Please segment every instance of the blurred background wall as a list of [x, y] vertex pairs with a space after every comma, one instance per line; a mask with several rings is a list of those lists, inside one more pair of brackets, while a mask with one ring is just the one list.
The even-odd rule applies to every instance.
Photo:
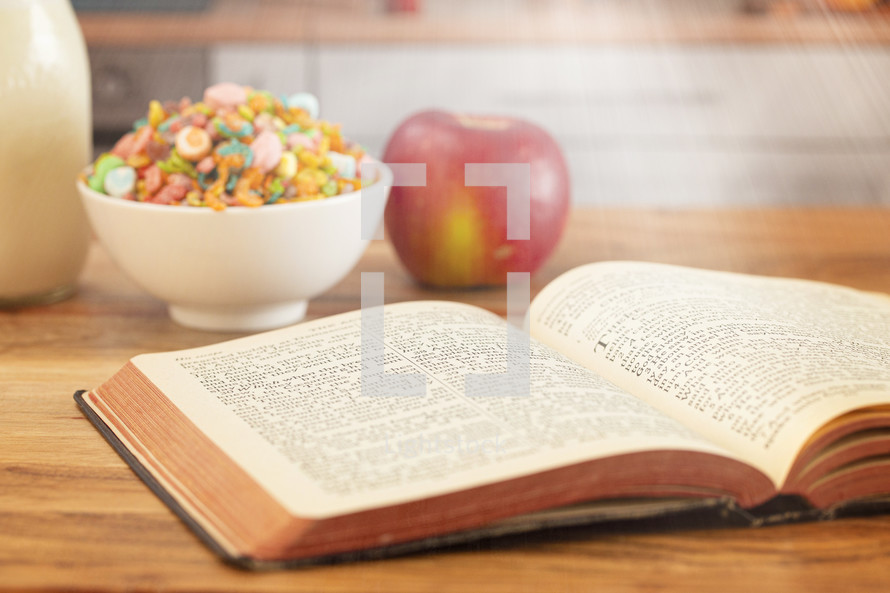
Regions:
[[379, 156], [392, 129], [411, 112], [427, 108], [522, 116], [547, 127], [562, 145], [571, 169], [574, 202], [579, 205], [640, 205], [665, 207], [890, 204], [890, 7], [882, 0], [391, 0], [258, 0], [125, 1], [73, 0], [89, 47], [93, 79], [94, 125], [97, 151], [105, 149], [145, 112], [149, 100], [200, 96], [205, 85], [230, 80], [284, 94], [307, 90], [319, 96], [323, 119], [342, 123], [344, 132]]

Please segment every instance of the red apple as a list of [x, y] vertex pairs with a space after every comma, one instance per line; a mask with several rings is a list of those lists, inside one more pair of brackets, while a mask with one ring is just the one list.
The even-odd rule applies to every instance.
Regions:
[[[402, 262], [412, 276], [423, 284], [444, 287], [465, 287], [506, 284], [508, 272], [535, 272], [552, 252], [561, 236], [569, 210], [570, 194], [568, 171], [560, 147], [547, 132], [535, 124], [511, 117], [480, 117], [430, 110], [413, 115], [400, 124], [388, 141], [383, 158], [386, 163], [424, 163], [426, 167], [426, 185], [422, 187], [396, 186], [392, 188], [385, 212], [385, 231]], [[530, 215], [528, 240], [507, 237], [507, 187], [465, 186], [465, 165], [469, 163], [527, 163], [530, 184]]]

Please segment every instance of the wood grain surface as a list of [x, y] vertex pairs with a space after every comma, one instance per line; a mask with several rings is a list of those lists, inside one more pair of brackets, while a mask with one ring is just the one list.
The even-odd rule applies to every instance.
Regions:
[[[76, 297], [55, 305], [0, 312], [0, 590], [177, 591], [572, 591], [886, 591], [890, 585], [890, 516], [754, 529], [692, 529], [677, 525], [638, 525], [632, 528], [585, 528], [538, 534], [396, 559], [253, 575], [222, 564], [151, 494], [81, 415], [71, 397], [76, 389], [96, 386], [137, 353], [197, 346], [235, 336], [189, 330], [171, 323], [162, 304], [144, 293], [119, 272], [100, 247], [94, 245]], [[640, 259], [771, 275], [785, 275], [838, 282], [870, 290], [890, 292], [890, 211], [851, 209], [711, 211], [577, 210], [556, 254], [533, 280], [532, 293], [563, 271], [586, 262], [608, 259]], [[359, 308], [360, 271], [385, 272], [387, 302], [426, 298], [442, 298], [476, 303], [502, 314], [506, 307], [504, 290], [430, 291], [412, 284], [386, 243], [377, 242], [343, 283], [310, 304], [310, 318]]]

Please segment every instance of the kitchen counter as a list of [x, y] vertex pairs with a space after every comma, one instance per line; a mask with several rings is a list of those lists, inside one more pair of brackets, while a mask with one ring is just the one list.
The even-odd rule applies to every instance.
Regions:
[[[237, 334], [214, 334], [179, 327], [169, 320], [164, 306], [124, 277], [97, 244], [93, 247], [76, 296], [56, 305], [0, 312], [0, 591], [90, 590], [94, 592], [148, 590], [181, 591], [538, 591], [580, 590], [705, 592], [880, 591], [890, 588], [890, 515], [753, 529], [678, 529], [679, 525], [639, 524], [632, 528], [596, 527], [550, 532], [388, 560], [260, 574], [247, 573], [224, 565], [144, 486], [77, 409], [71, 394], [105, 380], [135, 354], [209, 344]], [[640, 259], [735, 271], [826, 280], [890, 294], [890, 210], [874, 208], [798, 209], [727, 210], [576, 209], [557, 253], [532, 280], [532, 295], [562, 271], [592, 260]], [[504, 289], [436, 292], [418, 287], [406, 276], [387, 243], [374, 242], [356, 268], [334, 289], [309, 304], [310, 319], [360, 307], [360, 273], [366, 270], [386, 273], [386, 302], [436, 298], [471, 302], [503, 315], [507, 306]]]

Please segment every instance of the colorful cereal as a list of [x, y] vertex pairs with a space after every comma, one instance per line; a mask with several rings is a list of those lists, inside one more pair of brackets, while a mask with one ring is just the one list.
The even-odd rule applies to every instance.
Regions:
[[176, 102], [151, 101], [146, 116], [134, 123], [133, 130], [122, 137], [110, 152], [100, 156], [83, 180], [93, 189], [113, 197], [149, 203], [201, 207], [222, 210], [230, 206], [257, 207], [264, 205], [328, 198], [361, 188], [362, 182], [358, 163], [365, 158], [363, 148], [342, 138], [339, 126], [318, 119], [318, 100], [308, 92], [278, 98], [271, 93], [232, 83], [223, 83], [207, 88], [201, 102], [193, 103], [188, 97]]

